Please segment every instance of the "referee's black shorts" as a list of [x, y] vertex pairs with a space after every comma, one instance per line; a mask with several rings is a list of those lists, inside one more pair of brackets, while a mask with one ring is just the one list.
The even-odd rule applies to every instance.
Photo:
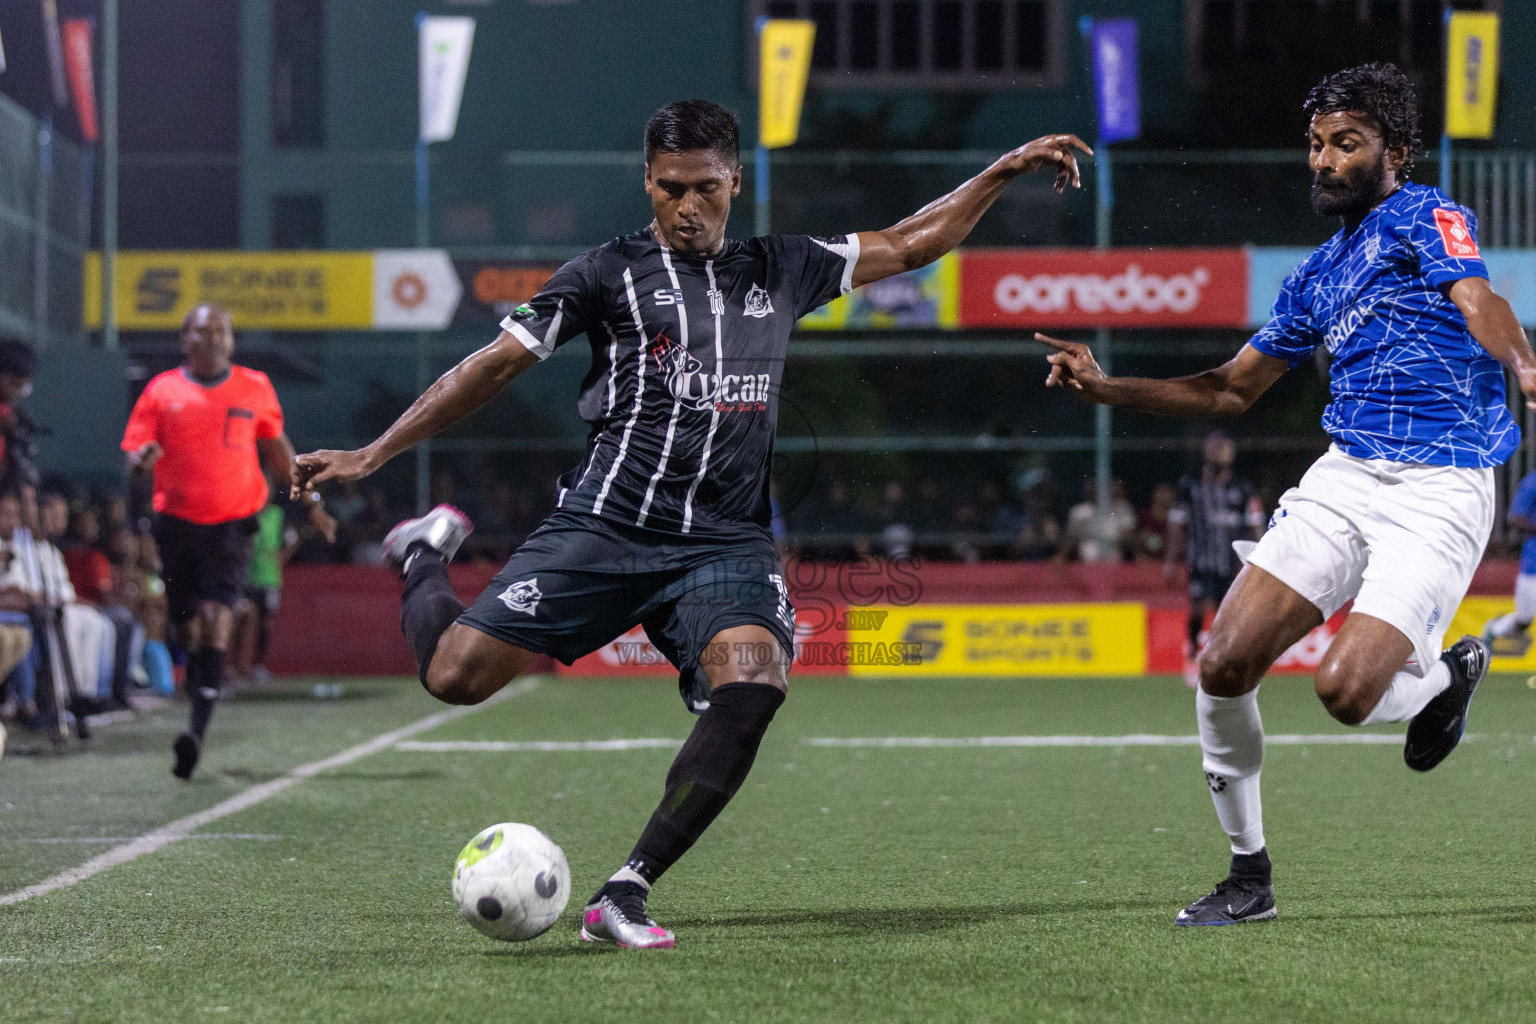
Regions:
[[256, 528], [255, 516], [213, 524], [199, 524], [162, 513], [156, 516], [153, 532], [159, 549], [170, 620], [181, 624], [195, 617], [199, 603], [207, 601], [233, 607], [245, 588], [252, 541]]
[[[679, 687], [685, 702], [696, 714], [708, 706], [709, 683], [702, 660], [709, 642], [720, 630], [741, 625], [760, 625], [769, 630], [786, 656], [793, 652], [794, 621], [778, 554], [767, 531], [744, 526], [740, 536], [728, 538], [674, 536], [577, 512], [556, 510], [526, 541], [459, 621], [500, 640], [569, 664], [641, 624], [653, 644], [679, 671]], [[753, 649], [714, 654], [746, 661], [776, 658], [776, 652]]]

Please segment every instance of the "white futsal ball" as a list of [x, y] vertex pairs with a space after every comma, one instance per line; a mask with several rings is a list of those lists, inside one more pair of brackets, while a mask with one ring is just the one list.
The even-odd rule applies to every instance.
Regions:
[[567, 905], [570, 894], [570, 873], [563, 850], [534, 826], [518, 823], [502, 823], [485, 828], [464, 847], [456, 860], [451, 887], [461, 917], [484, 934], [501, 941], [523, 941], [537, 937], [553, 925]]

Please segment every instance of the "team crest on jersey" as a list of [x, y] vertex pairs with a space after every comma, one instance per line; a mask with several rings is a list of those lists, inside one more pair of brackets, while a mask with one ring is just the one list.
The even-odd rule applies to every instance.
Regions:
[[774, 312], [769, 295], [765, 289], [754, 283], [749, 290], [745, 298], [743, 315], [748, 317], [761, 318]]
[[515, 582], [498, 595], [498, 599], [512, 611], [521, 614], [534, 615], [542, 595], [535, 577], [527, 580]]
[[1381, 240], [1379, 233], [1370, 236], [1366, 241], [1364, 245], [1364, 255], [1367, 263], [1374, 263], [1378, 258], [1380, 254]]

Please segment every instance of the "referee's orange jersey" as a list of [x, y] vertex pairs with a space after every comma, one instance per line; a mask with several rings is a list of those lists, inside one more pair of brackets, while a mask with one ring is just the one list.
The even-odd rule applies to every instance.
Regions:
[[267, 375], [235, 364], [224, 381], [214, 386], [201, 385], [180, 367], [160, 374], [148, 383], [132, 410], [121, 447], [127, 453], [155, 440], [164, 452], [154, 466], [153, 509], [198, 524], [216, 524], [253, 515], [267, 503], [268, 489], [255, 441], [278, 437], [283, 431], [283, 413]]

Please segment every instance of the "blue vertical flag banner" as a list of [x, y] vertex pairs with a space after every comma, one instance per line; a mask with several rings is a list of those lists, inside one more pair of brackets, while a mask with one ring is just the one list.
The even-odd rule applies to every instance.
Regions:
[[1138, 24], [1135, 18], [1096, 18], [1091, 21], [1089, 36], [1097, 102], [1098, 128], [1097, 137], [1105, 143], [1134, 139], [1140, 136], [1139, 66], [1138, 51]]

